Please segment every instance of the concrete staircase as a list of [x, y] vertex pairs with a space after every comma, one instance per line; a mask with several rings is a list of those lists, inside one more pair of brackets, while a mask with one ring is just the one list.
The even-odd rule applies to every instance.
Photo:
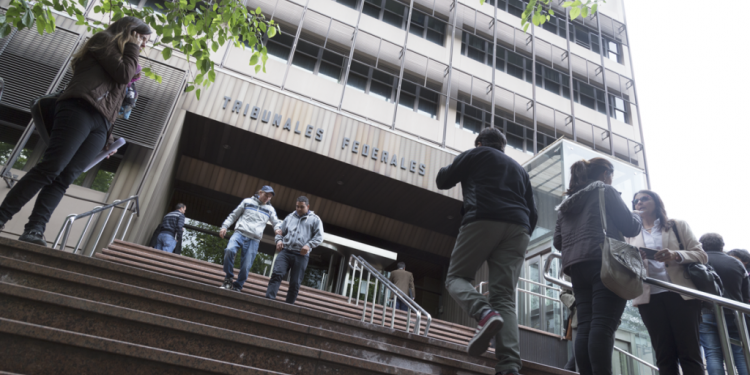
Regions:
[[[121, 242], [115, 242], [92, 259], [12, 240], [0, 238], [0, 351], [0, 373], [49, 374], [294, 374], [493, 374], [494, 358], [489, 352], [478, 358], [465, 355], [465, 344], [472, 330], [448, 322], [434, 321], [428, 338], [360, 321], [363, 308], [348, 304], [344, 297], [302, 287], [296, 306], [262, 298], [268, 279], [254, 274], [241, 294], [217, 288], [223, 278], [220, 266]], [[563, 370], [526, 361], [522, 374], [573, 374]], [[405, 320], [399, 313], [396, 324], [405, 327]], [[279, 296], [282, 301], [287, 287], [283, 284]], [[383, 318], [376, 312], [374, 323]]]

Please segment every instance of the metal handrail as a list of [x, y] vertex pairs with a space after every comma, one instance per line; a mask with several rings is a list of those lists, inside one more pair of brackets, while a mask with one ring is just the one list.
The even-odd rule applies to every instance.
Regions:
[[[725, 359], [727, 375], [736, 375], [736, 371], [731, 348], [732, 342], [735, 340], [730, 339], [723, 311], [723, 308], [727, 308], [733, 311], [733, 314], [740, 332], [741, 343], [745, 357], [750, 372], [750, 336], [748, 333], [746, 320], [742, 314], [750, 314], [750, 305], [681, 286], [668, 282], [647, 277], [642, 281], [648, 284], [656, 286], [687, 296], [706, 302], [713, 304], [718, 326], [720, 327], [719, 332], [723, 352]], [[544, 268], [544, 276], [547, 281], [566, 289], [572, 290], [572, 284], [558, 278], [553, 277], [547, 274], [551, 265], [553, 259], [558, 258], [562, 259], [560, 254], [552, 253], [546, 260]]]
[[632, 354], [627, 351], [616, 346], [615, 345], [614, 349], [619, 352], [624, 354], [629, 357], [641, 363], [654, 370], [658, 371], [660, 369], [659, 368], [648, 362]]
[[[380, 283], [384, 286], [386, 294], [382, 308], [382, 315], [381, 326], [385, 326], [387, 302], [391, 300], [388, 294], [393, 293], [393, 298], [391, 328], [395, 328], [396, 310], [396, 303], [397, 299], [401, 299], [407, 306], [407, 316], [406, 331], [408, 332], [411, 325], [411, 313], [413, 309], [416, 316], [415, 326], [413, 332], [414, 333], [421, 336], [421, 319], [424, 315], [426, 322], [424, 334], [425, 338], [428, 334], [432, 319], [430, 314], [404, 293], [387, 278], [378, 271], [363, 258], [352, 254], [348, 265], [352, 270], [352, 283], [349, 292], [349, 304], [351, 302], [354, 291], [354, 281], [356, 277], [356, 272], [360, 270], [360, 289], [364, 279], [364, 271], [368, 272], [367, 284], [362, 315], [362, 321], [366, 321], [366, 316], [368, 301], [370, 277], [374, 275], [376, 282], [376, 286], [375, 290], [377, 294], [377, 284]], [[374, 317], [377, 297], [373, 296], [371, 319], [372, 324]], [[356, 294], [356, 305], [358, 305], [359, 297], [359, 289]]]
[[83, 241], [84, 237], [88, 231], [95, 214], [108, 210], [109, 211], [95, 242], [90, 257], [94, 253], [100, 241], [107, 224], [115, 207], [125, 204], [122, 214], [114, 231], [109, 243], [113, 242], [117, 235], [127, 212], [132, 211], [120, 239], [124, 239], [126, 235], [133, 218], [134, 214], [139, 216], [139, 203], [138, 196], [135, 195], [123, 200], [116, 200], [112, 203], [104, 206], [96, 206], [93, 210], [80, 214], [71, 214], [67, 216], [57, 236], [52, 248], [56, 248], [60, 244], [60, 250], [64, 250], [70, 235], [72, 227], [76, 220], [88, 217], [87, 223], [72, 253], [76, 254]]

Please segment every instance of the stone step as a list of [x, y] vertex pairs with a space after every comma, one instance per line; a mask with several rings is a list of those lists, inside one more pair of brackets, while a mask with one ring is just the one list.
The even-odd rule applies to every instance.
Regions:
[[306, 344], [294, 344], [283, 338], [272, 339], [168, 317], [86, 300], [49, 292], [0, 282], [0, 318], [33, 324], [44, 327], [93, 336], [136, 345], [251, 367], [294, 375], [317, 374], [356, 374], [368, 375], [391, 374], [409, 375], [430, 374], [477, 374], [489, 372], [466, 371], [465, 369], [442, 367], [427, 361], [421, 364], [416, 362], [408, 363], [392, 357], [400, 366], [365, 360], [359, 357], [388, 356], [385, 352], [356, 357], [314, 348]]
[[[187, 277], [194, 281], [206, 283], [210, 285], [220, 285], [225, 276], [222, 267], [218, 265], [129, 243], [116, 241], [96, 257], [150, 270], [165, 270], [174, 276]], [[348, 298], [340, 295], [302, 286], [296, 304], [307, 307], [355, 319], [361, 319], [362, 315], [363, 302], [361, 300], [358, 306], [348, 303]], [[430, 337], [436, 338], [459, 344], [466, 345], [473, 336], [474, 332], [472, 328], [436, 319], [434, 319], [430, 328]], [[250, 274], [243, 290], [254, 295], [264, 296], [269, 278], [255, 274]], [[372, 304], [368, 302], [368, 308], [366, 314], [366, 321], [372, 321], [377, 324], [382, 324], [382, 306], [376, 304], [374, 318], [372, 318]], [[407, 319], [405, 312], [396, 310], [396, 329], [405, 330]], [[288, 283], [282, 282], [277, 299], [285, 299]], [[388, 308], [386, 312], [386, 325], [390, 325], [393, 309]], [[415, 323], [415, 317], [412, 313], [410, 331]], [[424, 319], [421, 325], [423, 332], [427, 324]]]
[[281, 373], [193, 356], [109, 339], [12, 320], [0, 318], [0, 367], [1, 373], [36, 374], [58, 374], [159, 375], [206, 374], [281, 375]]
[[[48, 293], [87, 302], [95, 301], [106, 306], [126, 308], [135, 313], [147, 313], [157, 316], [169, 318], [266, 338], [280, 339], [286, 342], [363, 358], [386, 365], [392, 363], [399, 367], [406, 366], [414, 368], [431, 368], [434, 374], [461, 372], [468, 374], [492, 374], [492, 359], [469, 357], [461, 351], [437, 348], [391, 336], [374, 334], [353, 328], [349, 335], [305, 324], [317, 320], [289, 314], [285, 319], [278, 316], [288, 314], [295, 307], [286, 304], [201, 285], [213, 292], [243, 299], [254, 299], [277, 307], [262, 314], [247, 312], [253, 308], [248, 304], [231, 307], [204, 302], [199, 294], [195, 300], [71, 272], [0, 256], [0, 274], [4, 283], [0, 283], [0, 290], [9, 290], [13, 287]], [[26, 314], [33, 309], [17, 309], [13, 303], [12, 308]], [[381, 330], [406, 335], [402, 332], [376, 327]], [[383, 342], [380, 336], [386, 336], [392, 343]], [[458, 359], [439, 354], [457, 354]], [[361, 326], [371, 325], [345, 319]], [[370, 336], [380, 340], [370, 340]], [[339, 328], [334, 324], [330, 325], [334, 328]]]
[[[42, 247], [0, 238], [0, 278], [4, 282], [125, 308], [266, 338], [278, 338], [297, 345], [308, 345], [312, 349], [335, 352], [371, 361], [378, 359], [388, 365], [428, 363], [445, 368], [462, 369], [457, 373], [490, 373], [496, 359], [488, 352], [481, 357], [470, 357], [465, 352], [465, 346], [406, 333], [303, 307], [256, 297], [250, 294], [222, 290], [213, 286], [121, 264], [74, 255]], [[523, 374], [531, 375], [540, 374], [571, 375], [568, 371], [524, 360]]]

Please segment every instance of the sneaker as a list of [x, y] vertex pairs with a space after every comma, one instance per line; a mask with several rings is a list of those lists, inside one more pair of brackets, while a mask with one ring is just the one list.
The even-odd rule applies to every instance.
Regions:
[[238, 292], [241, 292], [241, 289], [237, 287], [232, 285], [230, 289], [231, 290]]
[[219, 287], [222, 289], [232, 289], [232, 279], [228, 278], [225, 278], [222, 285]]
[[47, 243], [44, 237], [43, 233], [37, 230], [29, 230], [23, 232], [23, 234], [19, 237], [19, 241], [27, 242], [47, 247]]
[[467, 351], [469, 355], [476, 356], [480, 356], [487, 351], [489, 345], [492, 338], [500, 331], [503, 326], [503, 320], [497, 312], [492, 311], [479, 321], [477, 328], [477, 332], [470, 342], [468, 344]]

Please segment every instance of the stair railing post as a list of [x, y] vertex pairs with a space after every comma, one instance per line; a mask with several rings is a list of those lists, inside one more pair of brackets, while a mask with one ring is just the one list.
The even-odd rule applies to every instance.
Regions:
[[396, 293], [392, 293], [394, 294], [393, 298], [392, 313], [391, 327], [392, 329], [395, 328], [396, 311], [397, 295]]
[[120, 202], [120, 200], [116, 200], [112, 203], [114, 204], [110, 209], [105, 220], [102, 225], [101, 229], [97, 237], [97, 239], [93, 246], [92, 251], [90, 255], [91, 257], [95, 253], [98, 245], [100, 241], [107, 224], [116, 205], [116, 204]]
[[[366, 320], [366, 314], [368, 301], [369, 291], [370, 280], [371, 276], [371, 272], [368, 271], [368, 275], [366, 287], [366, 292], [364, 300], [363, 310], [362, 317], [362, 321], [365, 322]], [[361, 287], [361, 282], [360, 284], [360, 289]]]
[[408, 333], [410, 328], [411, 320], [411, 313], [412, 309], [411, 306], [408, 306], [407, 311], [406, 331]]
[[416, 320], [415, 323], [415, 327], [413, 332], [417, 335], [420, 335], [421, 329], [421, 312], [415, 309]]
[[736, 375], [736, 369], [732, 353], [730, 339], [726, 324], [726, 320], [723, 314], [723, 308], [714, 302], [714, 309], [716, 317], [718, 330], [719, 330], [720, 339], [725, 361], [726, 369], [725, 369], [728, 375]]
[[374, 321], [375, 311], [377, 298], [378, 292], [378, 284], [379, 280], [380, 279], [376, 278], [375, 287], [373, 296], [372, 307], [372, 313], [370, 321], [371, 325]]
[[60, 251], [64, 251], [68, 240], [75, 220], [75, 216], [74, 216], [67, 218], [68, 224], [64, 232], [60, 246]]
[[54, 242], [52, 247], [53, 249], [57, 247], [61, 240], [66, 228], [69, 223], [69, 219], [74, 217], [77, 215], [75, 214], [71, 214], [66, 217], [56, 238]]
[[386, 316], [387, 302], [388, 304], [390, 291], [391, 290], [385, 289], [384, 294], [382, 309], [382, 313], [381, 326], [385, 327]]
[[[108, 245], [114, 242], [118, 233], [125, 216], [132, 202], [133, 201], [128, 201], [124, 207], [123, 208], [123, 212], [119, 219], [117, 224], [113, 232], [111, 239], [108, 243]], [[130, 197], [129, 199], [133, 198], [134, 197]]]
[[[91, 214], [93, 215], [89, 215], [89, 217], [82, 233], [74, 249], [73, 254], [77, 254], [77, 252], [82, 243], [83, 239], [87, 233], [93, 218], [96, 214]], [[93, 209], [95, 210], [100, 208], [103, 206], [98, 206]]]
[[747, 325], [744, 314], [740, 312], [735, 310], [734, 313], [737, 321], [737, 325], [740, 331], [740, 335], [742, 343], [744, 355], [746, 360], [746, 366], [750, 372], [750, 336], [748, 333]]
[[362, 266], [360, 270], [360, 277], [359, 282], [356, 293], [356, 297], [355, 306], [358, 306], [358, 302], [360, 297], [361, 291], [361, 287], [363, 282], [364, 276], [363, 278], [364, 270], [364, 266]]

